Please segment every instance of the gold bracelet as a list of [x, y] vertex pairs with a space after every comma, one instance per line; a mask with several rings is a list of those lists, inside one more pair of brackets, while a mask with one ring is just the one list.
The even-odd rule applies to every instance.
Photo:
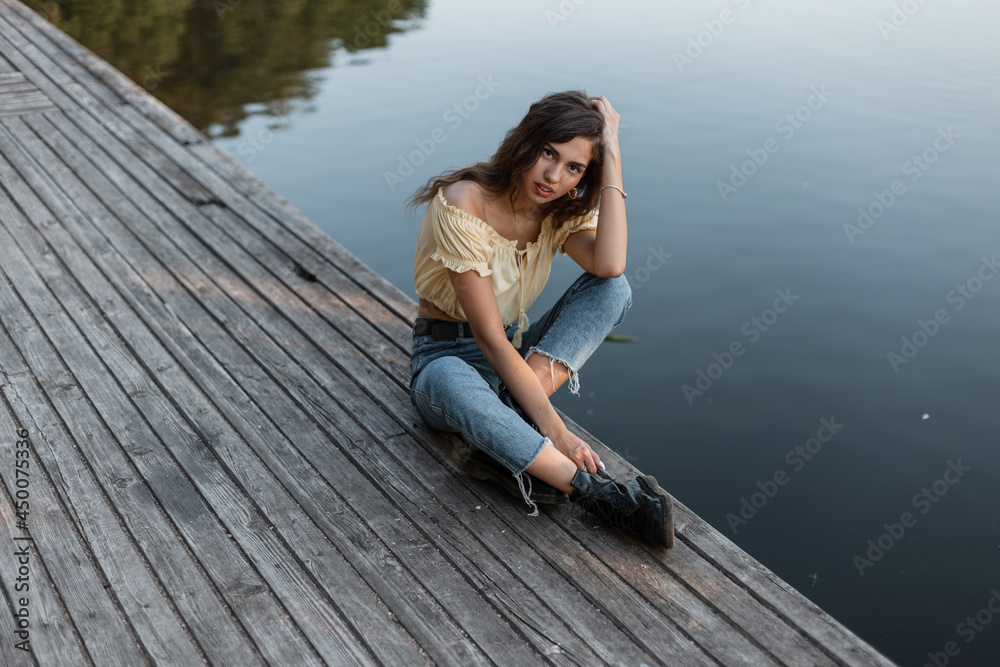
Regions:
[[601, 188], [601, 192], [604, 189], [609, 187], [614, 188], [620, 192], [623, 196], [623, 198], [627, 198], [627, 194], [625, 193], [623, 189], [615, 185], [606, 185]]

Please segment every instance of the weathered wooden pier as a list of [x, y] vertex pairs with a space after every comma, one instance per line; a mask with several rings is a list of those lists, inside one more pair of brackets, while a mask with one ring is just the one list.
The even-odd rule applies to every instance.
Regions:
[[[162, 104], [15, 0], [0, 0], [0, 589], [0, 662], [4, 665], [338, 665], [342, 664], [563, 665], [889, 665], [889, 661], [678, 503], [677, 546], [669, 551], [651, 551], [563, 506], [528, 519], [525, 508], [460, 470], [461, 442], [420, 425], [408, 402], [408, 348], [415, 303], [366, 267]], [[628, 474], [629, 464], [585, 433], [615, 474]]]

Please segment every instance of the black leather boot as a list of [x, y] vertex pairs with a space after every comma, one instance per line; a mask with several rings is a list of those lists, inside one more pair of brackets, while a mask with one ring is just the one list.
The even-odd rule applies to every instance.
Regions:
[[609, 524], [624, 530], [655, 546], [672, 547], [674, 534], [672, 500], [658, 485], [654, 477], [644, 475], [624, 483], [592, 475], [584, 471], [578, 471], [570, 484], [576, 489], [570, 496], [571, 500]]

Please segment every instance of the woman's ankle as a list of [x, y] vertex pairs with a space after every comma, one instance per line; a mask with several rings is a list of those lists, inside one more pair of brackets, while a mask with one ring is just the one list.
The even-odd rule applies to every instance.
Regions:
[[546, 442], [539, 454], [525, 471], [550, 485], [566, 493], [571, 493], [574, 489], [571, 482], [579, 468], [567, 457], [558, 451], [550, 442]]

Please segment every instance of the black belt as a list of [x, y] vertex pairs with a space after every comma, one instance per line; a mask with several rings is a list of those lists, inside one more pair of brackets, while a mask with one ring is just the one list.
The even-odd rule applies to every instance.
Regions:
[[473, 333], [468, 322], [454, 322], [425, 317], [417, 317], [414, 323], [413, 330], [413, 336], [430, 336], [436, 341], [454, 340], [458, 338], [469, 337], [473, 337]]

